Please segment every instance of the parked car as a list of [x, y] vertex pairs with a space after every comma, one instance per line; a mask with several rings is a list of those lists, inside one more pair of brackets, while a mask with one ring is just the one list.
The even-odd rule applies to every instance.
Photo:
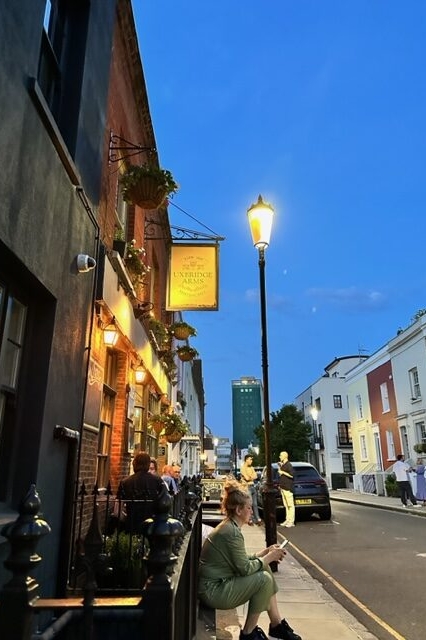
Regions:
[[[294, 496], [296, 520], [300, 520], [302, 515], [310, 516], [317, 513], [321, 520], [331, 520], [331, 507], [328, 487], [325, 481], [314, 466], [306, 462], [291, 462], [294, 470]], [[279, 489], [279, 484], [278, 463], [272, 463], [272, 478], [276, 495], [277, 520], [282, 522], [285, 518], [285, 508], [282, 501], [281, 493]], [[257, 485], [259, 511], [263, 513], [263, 495], [266, 483], [266, 467], [264, 467], [262, 473], [259, 483]]]

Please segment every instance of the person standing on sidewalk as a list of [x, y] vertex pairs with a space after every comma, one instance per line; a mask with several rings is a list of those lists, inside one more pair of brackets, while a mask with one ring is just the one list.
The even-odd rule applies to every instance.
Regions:
[[423, 503], [423, 506], [426, 506], [426, 486], [425, 467], [422, 458], [417, 458], [417, 465], [415, 469], [415, 472], [417, 476], [417, 483], [416, 498], [418, 501]]
[[244, 488], [246, 488], [250, 495], [252, 500], [252, 517], [248, 524], [251, 525], [254, 523], [258, 525], [262, 523], [259, 515], [257, 499], [257, 493], [255, 483], [257, 479], [257, 473], [253, 467], [253, 458], [251, 454], [247, 454], [244, 458], [244, 462], [241, 467], [241, 483]]
[[283, 504], [286, 510], [286, 518], [283, 524], [284, 527], [295, 527], [294, 487], [294, 471], [289, 459], [287, 451], [282, 451], [279, 456], [280, 460], [278, 464], [279, 481]]
[[407, 498], [411, 501], [413, 507], [422, 507], [417, 502], [412, 490], [411, 483], [408, 476], [408, 472], [413, 470], [404, 460], [404, 456], [401, 454], [397, 454], [397, 462], [394, 464], [393, 469], [399, 489], [401, 501], [404, 507], [407, 507]]
[[203, 545], [200, 556], [198, 594], [201, 601], [211, 608], [227, 610], [236, 608], [244, 604], [248, 604], [247, 616], [239, 640], [267, 640], [266, 634], [257, 624], [261, 613], [266, 610], [270, 621], [268, 637], [273, 640], [301, 640], [300, 636], [296, 634], [285, 619], [281, 619], [277, 599], [278, 586], [269, 566], [271, 562], [279, 562], [285, 557], [285, 552], [278, 544], [272, 545], [253, 555], [248, 555], [246, 551], [244, 537], [241, 531], [242, 526], [248, 523], [252, 515], [251, 500], [249, 493], [236, 483], [225, 484], [222, 504], [226, 517], [208, 536]]

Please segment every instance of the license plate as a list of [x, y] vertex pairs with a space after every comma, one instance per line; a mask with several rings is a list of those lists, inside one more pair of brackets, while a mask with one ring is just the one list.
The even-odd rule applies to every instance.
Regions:
[[296, 499], [295, 502], [296, 505], [308, 505], [312, 504], [312, 500], [310, 499]]

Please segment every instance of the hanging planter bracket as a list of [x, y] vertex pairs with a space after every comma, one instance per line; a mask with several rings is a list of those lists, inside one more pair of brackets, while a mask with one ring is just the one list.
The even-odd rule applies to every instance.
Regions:
[[[110, 134], [109, 153], [108, 158], [110, 163], [118, 162], [143, 152], [154, 153], [157, 151], [155, 147], [144, 146], [140, 144], [136, 144], [129, 141], [116, 134], [111, 131]], [[126, 153], [118, 153], [123, 151]]]
[[196, 242], [201, 240], [204, 242], [212, 242], [217, 243], [226, 239], [221, 236], [196, 231], [181, 227], [170, 225], [169, 226], [171, 237], [164, 232], [164, 224], [147, 218], [145, 222], [145, 238], [148, 240], [163, 240], [161, 239], [171, 240], [174, 242], [183, 241], [187, 242], [192, 241]]

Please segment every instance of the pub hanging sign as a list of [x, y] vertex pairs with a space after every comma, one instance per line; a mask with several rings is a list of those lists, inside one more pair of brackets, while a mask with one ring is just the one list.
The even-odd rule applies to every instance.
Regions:
[[219, 244], [186, 244], [176, 243], [171, 246], [168, 279], [167, 303], [166, 308], [171, 311], [188, 310], [200, 311], [205, 310], [209, 311], [218, 309], [218, 268]]

